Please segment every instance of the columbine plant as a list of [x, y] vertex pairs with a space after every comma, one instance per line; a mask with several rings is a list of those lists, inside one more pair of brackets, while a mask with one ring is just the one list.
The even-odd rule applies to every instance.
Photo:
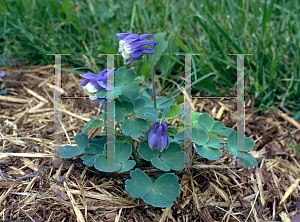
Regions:
[[[134, 70], [121, 67], [117, 69], [104, 70], [97, 75], [93, 73], [88, 73], [81, 75], [85, 79], [79, 84], [93, 102], [103, 102], [101, 110], [106, 103], [105, 95], [107, 90], [114, 90], [115, 100], [115, 117], [117, 134], [115, 144], [115, 156], [113, 161], [116, 167], [107, 169], [106, 142], [105, 134], [88, 138], [87, 132], [93, 128], [105, 127], [106, 121], [106, 112], [98, 116], [101, 120], [94, 118], [87, 122], [81, 133], [74, 136], [78, 147], [67, 145], [57, 150], [64, 158], [71, 158], [81, 155], [83, 163], [100, 171], [122, 173], [130, 170], [137, 166], [137, 168], [130, 173], [131, 179], [126, 179], [125, 188], [133, 198], [142, 198], [146, 203], [156, 207], [170, 207], [179, 195], [181, 186], [178, 182], [178, 177], [173, 173], [166, 173], [150, 179], [139, 167], [139, 156], [145, 160], [151, 162], [153, 166], [165, 172], [182, 170], [189, 159], [188, 155], [183, 151], [184, 131], [189, 131], [181, 126], [181, 132], [171, 124], [168, 124], [165, 120], [172, 119], [183, 115], [182, 107], [174, 103], [174, 98], [156, 97], [157, 91], [154, 85], [154, 74], [152, 70], [152, 86], [145, 81], [143, 75], [138, 76]], [[206, 113], [192, 112], [192, 134], [187, 134], [192, 142], [196, 152], [201, 156], [210, 160], [218, 160], [222, 155], [221, 148], [226, 148], [232, 155], [236, 156], [244, 162], [246, 166], [257, 166], [255, 158], [248, 153], [256, 144], [249, 138], [244, 139], [245, 149], [243, 150], [236, 146], [237, 133], [243, 135], [240, 131], [236, 132], [232, 129], [226, 127], [220, 122], [215, 120]], [[130, 33], [120, 33], [116, 35], [121, 39], [119, 43], [119, 51], [125, 59], [133, 58], [127, 64], [134, 62], [144, 54], [154, 54], [156, 43], [153, 34], [145, 34], [141, 35]], [[106, 81], [115, 74], [115, 84], [112, 85]], [[133, 147], [133, 137], [139, 142], [138, 148]], [[149, 36], [153, 40], [144, 40]]]

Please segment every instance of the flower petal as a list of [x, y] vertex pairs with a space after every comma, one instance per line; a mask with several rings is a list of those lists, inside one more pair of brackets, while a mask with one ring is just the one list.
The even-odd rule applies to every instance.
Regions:
[[150, 133], [148, 135], [148, 140], [149, 146], [152, 150], [153, 149], [156, 147], [158, 140], [157, 142], [156, 135], [157, 129], [159, 126], [159, 122], [157, 121], [155, 121], [152, 126]]
[[157, 141], [158, 143], [156, 136], [156, 134], [152, 132], [150, 132], [148, 136], [148, 142], [149, 146], [151, 149], [155, 149], [157, 145]]
[[107, 69], [104, 69], [104, 70], [100, 72], [97, 76], [98, 77], [103, 77], [104, 75], [107, 71]]
[[155, 40], [154, 36], [152, 34], [148, 33], [149, 34], [144, 34], [140, 35], [140, 40], [144, 40], [142, 39], [149, 37], [150, 35], [153, 39], [153, 42]]
[[107, 79], [111, 79], [113, 77], [114, 73], [114, 70], [115, 72], [116, 68], [111, 68], [113, 69], [109, 69], [106, 74], [106, 76], [104, 76], [104, 80], [108, 81], [107, 80]]
[[98, 81], [91, 81], [86, 85], [86, 89], [90, 92], [98, 92], [96, 91], [100, 88], [98, 83], [96, 82]]
[[80, 76], [86, 79], [92, 79], [97, 78], [97, 75], [93, 73], [84, 73], [86, 74], [81, 74]]
[[136, 50], [135, 50], [131, 53], [132, 57], [138, 57], [142, 56], [144, 49], [138, 49]]
[[123, 58], [128, 59], [132, 56], [124, 51], [122, 53]]
[[107, 100], [105, 98], [104, 101], [101, 107], [100, 106], [100, 110], [101, 112], [103, 108], [107, 102]]
[[123, 39], [127, 37], [129, 35], [134, 33], [117, 33], [119, 34], [115, 34], [120, 38]]
[[98, 80], [97, 82], [102, 88], [106, 88], [106, 85], [104, 81]]
[[145, 45], [149, 45], [153, 46], [150, 48], [154, 48], [156, 44], [156, 42], [154, 41], [147, 40], [144, 40], [140, 41], [135, 41], [127, 45], [130, 45], [131, 50], [134, 50], [140, 48]]
[[107, 82], [106, 90], [113, 90], [114, 89], [114, 85], [110, 84], [112, 83]]
[[85, 79], [79, 84], [77, 85], [82, 86], [86, 86], [89, 82], [91, 80], [87, 79]]
[[167, 138], [166, 138], [163, 136], [159, 136], [157, 146], [157, 150], [161, 152], [166, 148], [168, 144], [167, 145], [168, 141]]
[[148, 50], [143, 48], [143, 54], [154, 54], [155, 52], [155, 50], [153, 49]]
[[139, 35], [137, 34], [132, 34], [134, 33], [131, 34], [127, 36], [123, 39], [124, 42], [129, 43], [134, 41], [139, 40]]
[[131, 63], [139, 59], [139, 57], [135, 57], [129, 61], [123, 64], [127, 64], [126, 65]]

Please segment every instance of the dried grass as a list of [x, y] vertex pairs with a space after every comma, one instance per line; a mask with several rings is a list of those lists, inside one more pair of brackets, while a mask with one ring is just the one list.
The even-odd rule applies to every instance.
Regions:
[[[244, 168], [227, 152], [219, 161], [209, 161], [198, 156], [194, 156], [192, 167], [176, 173], [182, 185], [181, 194], [172, 207], [164, 209], [156, 208], [146, 205], [143, 201], [132, 198], [124, 189], [125, 180], [129, 177], [129, 173], [103, 173], [84, 166], [79, 158], [72, 160], [64, 160], [62, 165], [56, 165], [53, 146], [54, 136], [53, 87], [53, 65], [28, 67], [22, 65], [14, 68], [0, 68], [7, 75], [0, 87], [12, 90], [12, 96], [0, 95], [0, 123], [0, 220], [7, 221], [126, 221], [134, 222], [143, 221], [247, 221], [288, 221], [297, 214], [300, 207], [299, 191], [300, 166], [299, 155], [288, 146], [291, 142], [295, 145], [300, 145], [299, 123], [284, 114], [266, 111], [262, 117], [254, 113], [253, 100], [246, 104], [246, 133], [257, 143], [251, 154], [257, 158], [260, 164], [255, 168]], [[84, 126], [86, 121], [98, 113], [100, 104], [93, 104], [88, 100], [72, 99], [63, 101], [62, 120], [64, 132], [63, 143], [74, 143], [74, 137]], [[236, 100], [199, 100], [192, 100], [196, 111], [208, 113], [228, 126], [236, 130]], [[77, 86], [81, 79], [75, 75], [63, 72], [62, 82], [65, 96], [84, 96], [83, 91]], [[158, 175], [161, 171], [145, 166], [141, 168], [152, 176]]]

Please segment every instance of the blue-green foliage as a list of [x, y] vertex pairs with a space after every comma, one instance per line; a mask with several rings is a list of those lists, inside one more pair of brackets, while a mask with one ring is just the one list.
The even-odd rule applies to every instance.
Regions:
[[[184, 114], [180, 105], [176, 105], [174, 98], [157, 97], [157, 108], [153, 107], [152, 94], [139, 88], [144, 79], [138, 77], [134, 70], [128, 69], [121, 67], [115, 72], [115, 112], [116, 128], [121, 129], [122, 135], [116, 136], [114, 156], [106, 156], [106, 149], [107, 145], [103, 136], [99, 136], [89, 141], [86, 133], [91, 129], [106, 126], [107, 116], [105, 112], [98, 116], [101, 120], [94, 118], [87, 122], [82, 132], [74, 137], [78, 147], [67, 145], [58, 150], [59, 154], [66, 158], [72, 158], [83, 154], [81, 158], [85, 165], [95, 168], [100, 171], [121, 173], [131, 170], [138, 162], [137, 152], [144, 160], [151, 162], [154, 167], [167, 172], [172, 170], [177, 171], [184, 169], [185, 165], [189, 161], [189, 156], [183, 150], [182, 144], [185, 139], [189, 139], [194, 143], [196, 152], [201, 156], [210, 160], [218, 160], [222, 155], [222, 149], [226, 148], [232, 155], [236, 156], [244, 162], [246, 166], [257, 166], [256, 159], [247, 152], [254, 148], [254, 142], [249, 138], [245, 138], [242, 132], [238, 131], [238, 137], [233, 129], [226, 127], [223, 123], [216, 121], [207, 113], [202, 113], [192, 112], [192, 123], [191, 127], [187, 128], [180, 126], [181, 132], [178, 133], [178, 129], [173, 127], [168, 127], [168, 133], [170, 140], [169, 146], [161, 152], [156, 149], [151, 149], [147, 141], [147, 136], [154, 121], [162, 121], [165, 119], [171, 119]], [[143, 172], [139, 168], [131, 172], [131, 179], [126, 180], [125, 187], [132, 197], [141, 198], [147, 203], [156, 207], [169, 207], [173, 205], [173, 201], [179, 196], [181, 187], [178, 183], [178, 177], [171, 173], [162, 174], [156, 179], [150, 178]], [[136, 152], [135, 148], [132, 149], [134, 137], [140, 140], [139, 147]], [[244, 147], [237, 147], [237, 143], [236, 138], [244, 138]], [[98, 91], [98, 95], [106, 96], [102, 91]], [[131, 159], [132, 153], [135, 159]]]

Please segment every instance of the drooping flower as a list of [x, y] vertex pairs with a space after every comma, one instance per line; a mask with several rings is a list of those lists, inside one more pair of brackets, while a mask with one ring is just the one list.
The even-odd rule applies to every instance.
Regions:
[[106, 98], [98, 98], [97, 94], [95, 93], [101, 88], [103, 88], [107, 90], [112, 90], [115, 88], [114, 87], [111, 83], [107, 82], [107, 80], [112, 78], [115, 70], [117, 69], [113, 68], [111, 69], [105, 69], [97, 75], [93, 73], [87, 73], [80, 75], [81, 77], [86, 78], [78, 85], [82, 86], [85, 92], [89, 97], [93, 103], [99, 102], [103, 102], [102, 106], [101, 107], [101, 111], [106, 102], [107, 102]]
[[153, 149], [157, 148], [157, 150], [161, 152], [166, 148], [167, 148], [170, 143], [170, 140], [168, 134], [168, 127], [166, 122], [164, 120], [161, 124], [157, 121], [155, 121], [152, 126], [151, 130], [148, 136], [148, 142], [151, 149]]
[[[154, 36], [151, 34], [144, 34], [140, 35], [132, 33], [118, 33], [117, 36], [123, 40], [119, 40], [119, 53], [122, 53], [122, 56], [126, 59], [130, 59], [128, 58], [133, 57], [131, 60], [125, 63], [126, 64], [132, 63], [142, 56], [142, 54], [154, 54], [155, 52], [154, 47], [156, 46], [156, 42], [154, 40]], [[148, 37], [152, 37], [153, 40], [143, 40]], [[145, 48], [146, 45], [150, 45], [150, 48]]]

